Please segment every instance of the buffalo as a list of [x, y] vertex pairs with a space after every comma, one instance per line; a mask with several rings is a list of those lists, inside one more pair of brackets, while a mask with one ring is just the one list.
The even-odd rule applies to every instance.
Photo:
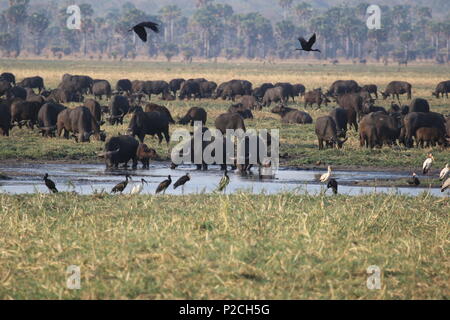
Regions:
[[336, 80], [331, 86], [327, 92], [326, 96], [331, 97], [335, 97], [346, 94], [355, 93], [359, 93], [361, 90], [361, 88], [357, 82], [353, 80]]
[[94, 82], [92, 86], [92, 94], [94, 95], [95, 99], [102, 99], [103, 95], [105, 95], [107, 100], [111, 99], [112, 91], [111, 86], [109, 82], [106, 80], [94, 80]]
[[226, 134], [226, 130], [228, 129], [235, 130], [235, 131], [239, 129], [243, 130], [245, 133], [246, 129], [244, 119], [237, 113], [226, 113], [217, 117], [217, 118], [215, 122], [215, 126], [222, 134]]
[[145, 107], [145, 112], [159, 112], [166, 115], [167, 118], [170, 124], [175, 124], [175, 121], [174, 121], [170, 112], [166, 107], [152, 103], [148, 103]]
[[412, 139], [415, 135], [417, 130], [422, 127], [435, 128], [437, 129], [440, 136], [446, 136], [446, 121], [443, 115], [438, 113], [430, 112], [425, 113], [421, 112], [411, 112], [404, 117], [403, 122], [404, 127], [405, 131], [405, 136], [404, 138], [406, 147], [413, 147], [413, 139]]
[[124, 167], [128, 167], [128, 163], [131, 159], [133, 163], [133, 169], [137, 169], [138, 161], [138, 154], [139, 142], [134, 138], [127, 135], [123, 135], [110, 138], [105, 144], [105, 151], [97, 156], [105, 159], [107, 169], [115, 168], [116, 170], [120, 164], [124, 164]]
[[123, 93], [131, 94], [132, 92], [132, 84], [130, 80], [128, 79], [121, 79], [117, 81], [116, 86], [116, 91], [120, 94], [125, 94]]
[[130, 122], [128, 129], [128, 134], [134, 137], [137, 135], [141, 143], [144, 143], [145, 135], [157, 135], [159, 139], [159, 144], [161, 144], [163, 140], [163, 134], [167, 144], [168, 145], [170, 141], [169, 128], [169, 121], [167, 117], [164, 113], [156, 112], [135, 112]]
[[441, 97], [440, 96], [444, 97], [444, 93], [445, 94], [447, 99], [448, 99], [448, 94], [450, 91], [450, 80], [448, 80], [446, 81], [440, 82], [436, 87], [435, 91], [431, 94], [433, 95], [437, 98]]
[[313, 121], [312, 117], [307, 113], [302, 111], [291, 108], [286, 107], [282, 105], [278, 105], [278, 106], [272, 109], [271, 112], [280, 115], [282, 123], [287, 124], [311, 124]]
[[32, 102], [20, 100], [14, 100], [11, 105], [11, 123], [17, 123], [20, 129], [24, 123], [27, 123], [30, 128], [34, 130], [34, 125], [37, 124], [38, 114], [42, 104], [38, 102]]
[[3, 136], [9, 136], [9, 132], [11, 128], [11, 116], [10, 109], [9, 105], [5, 102], [0, 101], [0, 134]]
[[193, 107], [188, 110], [188, 111], [184, 117], [180, 119], [178, 123], [184, 125], [185, 125], [189, 123], [192, 127], [196, 121], [201, 121], [203, 125], [205, 125], [207, 120], [207, 112], [202, 108], [197, 107]]
[[50, 137], [55, 136], [55, 132], [57, 128], [57, 119], [59, 114], [67, 108], [64, 106], [56, 103], [48, 102], [41, 107], [38, 113], [38, 126], [43, 136]]
[[314, 104], [318, 104], [318, 110], [324, 102], [326, 107], [331, 101], [324, 95], [320, 89], [316, 89], [306, 93], [304, 98], [305, 100], [305, 106], [304, 104], [305, 110], [310, 104], [311, 108], [312, 108]]
[[343, 144], [347, 141], [347, 138], [343, 140], [339, 139], [338, 137], [336, 124], [331, 116], [324, 116], [318, 118], [316, 122], [315, 132], [318, 139], [319, 149], [322, 150], [324, 149], [324, 141], [326, 146], [334, 148], [335, 147], [342, 148]]
[[123, 119], [130, 109], [129, 101], [126, 97], [119, 95], [115, 95], [112, 99], [109, 106], [110, 112], [110, 116], [109, 121], [111, 125], [114, 125], [123, 124]]
[[250, 109], [244, 107], [244, 105], [240, 103], [239, 103], [231, 106], [228, 111], [230, 113], [237, 113], [244, 119], [252, 119], [254, 118], [252, 113]]
[[36, 76], [34, 77], [24, 78], [22, 81], [17, 84], [17, 85], [22, 87], [25, 88], [38, 89], [38, 91], [39, 95], [42, 91], [43, 90], [45, 90], [44, 81], [42, 77]]
[[84, 106], [82, 106], [72, 109], [66, 109], [58, 114], [57, 121], [57, 133], [60, 137], [64, 130], [64, 137], [69, 140], [69, 134], [70, 132], [77, 142], [89, 142], [91, 136], [94, 136], [97, 140], [101, 141], [105, 141], [106, 134], [101, 130], [99, 125], [92, 115], [90, 110]]
[[338, 107], [339, 108], [335, 108], [330, 112], [329, 116], [332, 117], [335, 122], [338, 136], [339, 137], [345, 138], [346, 137], [348, 121], [348, 114], [346, 109]]
[[7, 81], [11, 84], [14, 85], [16, 85], [16, 79], [14, 74], [7, 72], [3, 72], [5, 73], [0, 74], [0, 79]]
[[428, 101], [424, 99], [420, 98], [415, 98], [411, 103], [409, 107], [410, 112], [426, 112], [424, 113], [430, 112], [430, 107]]
[[411, 99], [412, 93], [412, 86], [410, 83], [402, 81], [393, 81], [389, 83], [384, 92], [381, 92], [384, 100], [391, 96], [394, 98], [397, 97], [397, 100], [400, 101], [400, 95], [407, 94], [407, 100]]
[[176, 96], [177, 92], [180, 90], [182, 85], [185, 81], [185, 79], [181, 78], [177, 78], [179, 79], [174, 79], [169, 82], [169, 88], [173, 95]]

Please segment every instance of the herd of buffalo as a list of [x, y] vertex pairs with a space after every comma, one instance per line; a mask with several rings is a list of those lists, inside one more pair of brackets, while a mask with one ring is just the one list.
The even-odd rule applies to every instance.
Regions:
[[[114, 87], [106, 80], [96, 79], [86, 76], [65, 74], [56, 89], [47, 90], [43, 78], [37, 76], [23, 79], [17, 83], [14, 74], [5, 72], [0, 75], [0, 134], [7, 137], [14, 126], [38, 129], [46, 137], [63, 136], [68, 139], [72, 137], [78, 142], [89, 142], [91, 137], [106, 142], [103, 156], [109, 168], [132, 160], [134, 168], [140, 160], [147, 169], [150, 159], [156, 158], [156, 152], [143, 143], [146, 135], [158, 136], [160, 144], [163, 140], [170, 141], [169, 126], [176, 123], [167, 107], [145, 101], [147, 96], [150, 102], [152, 95], [160, 95], [161, 100], [169, 101], [177, 99], [220, 99], [233, 101], [228, 111], [215, 119], [215, 127], [223, 133], [228, 129], [245, 129], [245, 119], [253, 118], [252, 111], [272, 106], [271, 112], [280, 116], [282, 123], [295, 124], [311, 124], [314, 120], [307, 112], [287, 107], [287, 103], [297, 97], [303, 97], [305, 110], [309, 107], [326, 105], [333, 100], [339, 105], [327, 115], [317, 118], [315, 122], [315, 131], [320, 149], [327, 147], [341, 147], [347, 140], [347, 131], [352, 128], [359, 132], [361, 147], [375, 148], [385, 145], [402, 144], [409, 148], [415, 146], [426, 147], [439, 145], [446, 148], [450, 142], [450, 117], [431, 111], [427, 99], [414, 98], [409, 105], [400, 105], [400, 95], [406, 94], [408, 99], [412, 99], [412, 86], [408, 82], [396, 81], [390, 82], [384, 91], [379, 91], [375, 84], [360, 86], [355, 80], [340, 80], [333, 83], [326, 92], [319, 88], [307, 92], [303, 84], [277, 83], [265, 83], [256, 88], [247, 80], [233, 80], [220, 84], [204, 79], [174, 79], [170, 81], [131, 81], [127, 79], [119, 80]], [[101, 128], [107, 121], [112, 125], [122, 124], [126, 115], [131, 115], [127, 135], [112, 136], [106, 141], [106, 134]], [[207, 111], [199, 107], [192, 107], [177, 123], [184, 125], [193, 125], [196, 120], [205, 124], [207, 120]], [[437, 98], [447, 96], [450, 91], [450, 80], [438, 84], [433, 94]], [[398, 103], [392, 102], [389, 110], [375, 105], [380, 93], [383, 99], [397, 99]], [[83, 104], [73, 109], [63, 105], [72, 102]], [[110, 101], [108, 106], [101, 106], [97, 99]]]

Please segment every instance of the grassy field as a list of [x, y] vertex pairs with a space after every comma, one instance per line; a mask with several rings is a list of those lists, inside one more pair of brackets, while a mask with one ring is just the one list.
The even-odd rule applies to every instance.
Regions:
[[[407, 80], [413, 84], [413, 95], [429, 98], [433, 111], [450, 114], [450, 102], [446, 100], [431, 98], [431, 92], [437, 83], [448, 78], [449, 66], [419, 65], [400, 69], [396, 66], [367, 65], [369, 66], [347, 65], [330, 66], [288, 63], [272, 65], [265, 65], [258, 63], [196, 63], [189, 65], [179, 63], [147, 62], [56, 61], [32, 61], [0, 60], [2, 67], [0, 71], [12, 71], [20, 79], [26, 76], [40, 75], [45, 79], [47, 87], [53, 88], [57, 86], [64, 73], [86, 74], [96, 78], [104, 78], [114, 83], [121, 78], [148, 80], [168, 80], [178, 77], [190, 78], [195, 77], [203, 77], [218, 82], [238, 78], [251, 80], [255, 86], [264, 82], [274, 82], [285, 81], [305, 84], [308, 90], [319, 87], [326, 88], [336, 79], [356, 79], [360, 84], [375, 83], [382, 89], [392, 80]], [[313, 125], [281, 125], [279, 117], [266, 108], [263, 112], [255, 112], [255, 119], [245, 122], [248, 128], [280, 128], [281, 144], [280, 153], [289, 155], [281, 163], [286, 166], [325, 166], [329, 164], [344, 167], [364, 167], [397, 168], [415, 170], [420, 167], [428, 151], [433, 151], [437, 162], [436, 166], [441, 168], [448, 160], [448, 152], [439, 148], [423, 149], [386, 148], [371, 151], [360, 148], [357, 133], [350, 131], [350, 139], [342, 150], [331, 150], [319, 151]], [[95, 154], [103, 149], [103, 143], [98, 142], [83, 145], [61, 139], [48, 139], [39, 137], [38, 133], [14, 128], [11, 138], [0, 138], [0, 160], [80, 161], [99, 162]], [[169, 103], [158, 101], [170, 109], [175, 119], [182, 116], [192, 106], [204, 107], [208, 112], [208, 127], [213, 128], [215, 118], [228, 109], [230, 103], [225, 101], [204, 100], [186, 102], [177, 101]], [[159, 146], [151, 137], [147, 137], [146, 143], [155, 148], [163, 159], [169, 159], [169, 149], [165, 146]], [[334, 103], [319, 110], [306, 109], [315, 118], [327, 114], [334, 107]], [[118, 127], [104, 126], [109, 136], [126, 132], [128, 117], [124, 126]], [[302, 101], [298, 101], [289, 105], [304, 110]], [[390, 100], [376, 102], [386, 107], [390, 104]], [[171, 131], [181, 127], [172, 125]]]
[[[229, 196], [200, 195], [174, 198], [167, 196], [114, 197], [107, 195], [82, 196], [37, 194], [20, 196], [0, 195], [0, 241], [0, 299], [271, 299], [450, 299], [449, 228], [450, 205], [447, 199], [439, 199], [424, 195], [415, 198], [399, 196], [375, 195], [362, 197], [293, 195], [255, 196], [244, 194]], [[81, 267], [81, 290], [67, 290], [66, 285], [66, 270], [71, 264]], [[381, 268], [381, 290], [368, 290], [366, 269], [373, 264]]]

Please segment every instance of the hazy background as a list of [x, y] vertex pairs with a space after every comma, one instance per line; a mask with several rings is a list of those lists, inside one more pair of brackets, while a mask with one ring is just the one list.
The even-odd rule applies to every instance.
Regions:
[[[193, 59], [255, 59], [266, 60], [304, 58], [305, 54], [295, 51], [298, 35], [308, 36], [314, 32], [319, 36], [317, 46], [323, 52], [306, 56], [317, 59], [346, 59], [358, 62], [373, 59], [380, 61], [388, 59], [399, 60], [431, 60], [441, 64], [450, 60], [450, 0], [374, 0], [369, 2], [359, 1], [321, 0], [304, 1], [296, 0], [169, 0], [165, 1], [145, 0], [124, 1], [114, 0], [79, 1], [33, 0], [0, 0], [0, 55], [4, 57], [53, 57], [59, 59], [71, 57], [91, 59], [147, 59], [164, 58], [170, 60], [183, 60], [189, 62]], [[145, 44], [126, 31], [133, 25], [147, 19], [151, 19], [161, 24], [162, 31], [159, 35], [152, 34], [149, 42]], [[379, 4], [382, 9], [382, 30], [367, 30], [365, 9], [371, 4]], [[66, 26], [66, 8], [73, 4], [79, 5], [82, 12], [82, 30], [68, 30]]]

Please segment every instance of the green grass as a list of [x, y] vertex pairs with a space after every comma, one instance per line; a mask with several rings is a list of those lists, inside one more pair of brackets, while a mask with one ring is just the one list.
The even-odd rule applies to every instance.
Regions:
[[[253, 196], [246, 194], [227, 196], [200, 195], [181, 197], [158, 196], [154, 197], [142, 196], [136, 197], [100, 195], [89, 196], [36, 194], [18, 196], [0, 195], [0, 241], [0, 299], [262, 299], [450, 299], [449, 276], [449, 199], [437, 199], [424, 194], [416, 198], [390, 195], [371, 195], [355, 197], [339, 196], [334, 197], [285, 194], [273, 196]], [[82, 290], [71, 291], [66, 288], [66, 268], [71, 265], [81, 266]], [[372, 265], [380, 266], [382, 273], [382, 289], [373, 291], [368, 290], [366, 269]]]
[[[4, 69], [15, 73], [20, 78], [39, 74], [45, 78], [47, 87], [56, 87], [64, 73], [87, 74], [95, 78], [104, 78], [110, 80], [113, 85], [119, 79], [125, 77], [132, 79], [151, 80], [161, 79], [167, 81], [176, 77], [203, 77], [218, 82], [239, 78], [249, 79], [255, 86], [268, 81], [272, 82], [287, 81], [294, 83], [304, 83], [308, 89], [319, 87], [327, 88], [335, 79], [354, 79], [362, 83], [376, 83], [382, 91], [389, 81], [402, 79], [413, 83], [414, 95], [429, 99], [433, 111], [450, 114], [449, 100], [432, 98], [431, 93], [438, 81], [446, 80], [448, 76], [447, 66], [417, 65], [405, 68], [399, 73], [397, 66], [370, 65], [366, 66], [354, 65], [327, 66], [296, 63], [285, 63], [274, 65], [264, 65], [257, 63], [196, 63], [189, 65], [179, 63], [145, 62], [68, 61], [12, 60], [0, 60]], [[350, 139], [342, 150], [329, 150], [319, 151], [313, 125], [281, 125], [279, 117], [266, 108], [263, 112], [255, 112], [255, 119], [245, 121], [248, 128], [280, 129], [281, 146], [280, 152], [289, 156], [281, 162], [285, 166], [324, 166], [329, 164], [344, 167], [364, 167], [393, 168], [415, 170], [420, 167], [428, 152], [432, 151], [436, 159], [436, 167], [442, 167], [448, 160], [449, 151], [438, 148], [420, 149], [388, 148], [368, 150], [359, 148], [359, 139], [356, 132], [350, 130]], [[96, 155], [103, 147], [103, 143], [77, 144], [72, 140], [40, 138], [37, 132], [15, 128], [9, 138], [0, 138], [0, 160], [81, 161], [98, 162]], [[214, 121], [217, 116], [227, 111], [230, 103], [222, 100], [178, 101], [169, 103], [153, 100], [169, 107], [175, 119], [182, 116], [192, 106], [204, 107], [208, 112], [208, 127], [214, 128]], [[169, 149], [164, 145], [159, 147], [155, 139], [147, 136], [146, 143], [157, 150], [163, 160], [169, 160]], [[129, 119], [128, 117], [124, 126], [119, 127], [103, 126], [109, 137], [120, 133], [125, 133]], [[333, 105], [317, 110], [306, 109], [314, 119], [329, 113]], [[302, 101], [298, 101], [289, 105], [304, 110]], [[388, 109], [391, 100], [376, 102]], [[171, 132], [181, 127], [171, 126]]]

